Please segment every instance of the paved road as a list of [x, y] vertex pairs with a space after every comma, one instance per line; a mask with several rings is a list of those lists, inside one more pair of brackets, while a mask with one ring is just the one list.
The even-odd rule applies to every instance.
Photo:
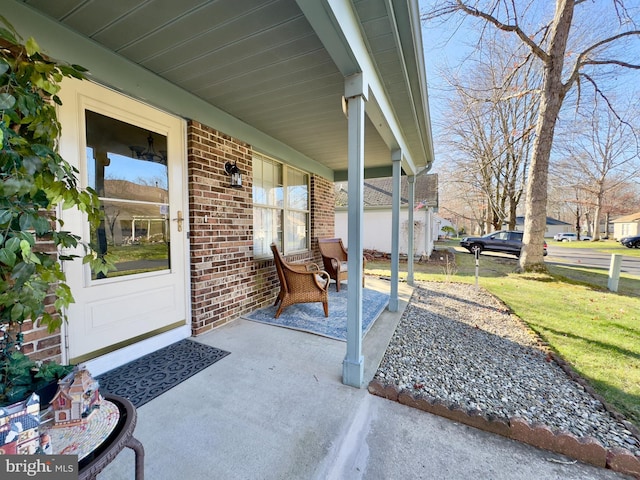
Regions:
[[[550, 263], [577, 265], [600, 268], [608, 271], [611, 261], [611, 254], [599, 252], [594, 249], [574, 249], [550, 244], [548, 241], [548, 256], [545, 260]], [[640, 258], [634, 257], [623, 256], [621, 267], [621, 272], [640, 277]]]

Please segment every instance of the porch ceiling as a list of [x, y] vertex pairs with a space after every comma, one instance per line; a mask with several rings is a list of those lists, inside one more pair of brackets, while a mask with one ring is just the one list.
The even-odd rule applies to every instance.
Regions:
[[[300, 7], [306, 0], [139, 0], [22, 0], [25, 4], [134, 63], [150, 71], [336, 172], [347, 169], [347, 122], [342, 110], [345, 69], [323, 43]], [[388, 0], [354, 0], [352, 9], [359, 20], [361, 33], [379, 76], [413, 163], [418, 169], [432, 162], [432, 150], [425, 81], [420, 38], [411, 22], [410, 8], [415, 2]], [[377, 119], [375, 126], [368, 120], [365, 137], [365, 165], [367, 169], [390, 166], [390, 148], [398, 148]]]

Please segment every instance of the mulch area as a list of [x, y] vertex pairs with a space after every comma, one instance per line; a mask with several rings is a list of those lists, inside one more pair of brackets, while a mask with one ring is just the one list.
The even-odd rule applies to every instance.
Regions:
[[[455, 264], [455, 254], [448, 250], [433, 250], [430, 256], [422, 256], [415, 260], [419, 263], [427, 263], [436, 266], [446, 266]], [[363, 253], [367, 261], [374, 261], [378, 260], [383, 261], [387, 261], [391, 260], [391, 254], [377, 251], [375, 250], [369, 250], [365, 249]], [[407, 263], [407, 254], [400, 254], [400, 263]]]

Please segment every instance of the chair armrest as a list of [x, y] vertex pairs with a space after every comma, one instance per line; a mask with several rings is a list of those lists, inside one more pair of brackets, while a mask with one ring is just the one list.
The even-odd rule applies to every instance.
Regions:
[[319, 266], [315, 263], [311, 262], [312, 263], [302, 264], [297, 264], [289, 263], [288, 266], [289, 267], [293, 270], [299, 272], [305, 272], [318, 271], [320, 270]]
[[327, 257], [330, 261], [332, 268], [336, 272], [340, 270], [340, 265], [341, 263], [339, 259], [334, 257]]
[[[293, 292], [306, 289], [306, 290], [315, 288], [322, 291], [328, 288], [330, 277], [328, 273], [324, 271], [304, 271], [295, 269], [287, 268], [284, 273], [291, 291]], [[319, 281], [317, 277], [323, 277], [326, 281], [324, 287]]]
[[[317, 286], [322, 290], [327, 290], [330, 283], [330, 275], [325, 271], [321, 270], [317, 272], [313, 272], [314, 274], [314, 280]], [[324, 280], [324, 286], [320, 284], [319, 280], [318, 282], [318, 277], [322, 277]]]

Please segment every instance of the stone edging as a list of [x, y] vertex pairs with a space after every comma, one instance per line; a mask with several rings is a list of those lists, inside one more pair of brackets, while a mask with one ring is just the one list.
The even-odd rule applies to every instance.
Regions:
[[[446, 402], [435, 398], [428, 399], [412, 393], [405, 389], [400, 390], [394, 385], [385, 385], [374, 379], [368, 384], [368, 391], [372, 394], [467, 425], [543, 449], [555, 452], [586, 463], [636, 477], [640, 480], [640, 458], [628, 450], [620, 447], [608, 449], [592, 437], [579, 438], [568, 432], [555, 433], [547, 426], [540, 424], [530, 424], [522, 418], [516, 417], [501, 419], [493, 415], [487, 415], [475, 410], [467, 410], [455, 403]], [[637, 436], [637, 429], [625, 420], [624, 425]], [[567, 370], [566, 362], [564, 366], [556, 359], [563, 369]], [[598, 400], [602, 401], [601, 397], [594, 395]], [[593, 396], [593, 389], [589, 391]]]

